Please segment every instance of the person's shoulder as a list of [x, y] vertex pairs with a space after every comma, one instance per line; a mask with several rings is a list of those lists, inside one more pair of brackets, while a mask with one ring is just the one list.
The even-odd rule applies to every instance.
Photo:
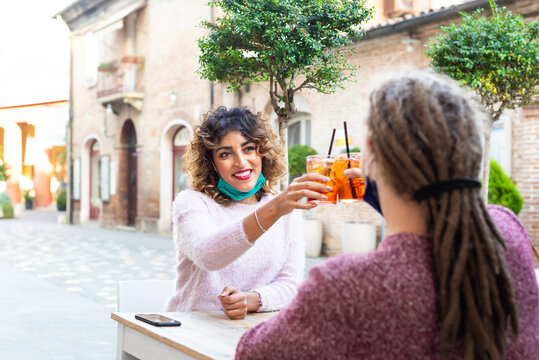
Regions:
[[326, 278], [346, 284], [348, 282], [361, 283], [365, 286], [392, 288], [396, 286], [414, 286], [408, 283], [419, 279], [423, 282], [429, 282], [432, 277], [432, 260], [430, 242], [429, 238], [413, 234], [403, 233], [392, 235], [385, 239], [376, 250], [360, 254], [345, 254], [334, 257], [320, 265], [317, 270]]
[[332, 257], [322, 263], [312, 267], [309, 272], [309, 276], [322, 277], [334, 283], [348, 283], [351, 278], [361, 278], [361, 274], [369, 273], [370, 278], [376, 277], [377, 269], [381, 268], [378, 266], [372, 266], [379, 263], [379, 255], [373, 250], [372, 252], [363, 254], [343, 254]]
[[519, 218], [509, 209], [500, 205], [491, 204], [487, 206], [488, 212], [505, 239], [508, 240], [516, 236], [523, 236], [527, 237], [527, 234], [523, 225]]

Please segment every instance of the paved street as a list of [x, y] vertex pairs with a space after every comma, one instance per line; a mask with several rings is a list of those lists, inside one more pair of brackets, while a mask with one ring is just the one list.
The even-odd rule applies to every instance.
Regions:
[[[0, 358], [8, 359], [115, 359], [116, 325], [110, 318], [110, 312], [116, 310], [116, 285], [119, 280], [140, 279], [174, 279], [174, 248], [171, 238], [157, 235], [78, 226], [57, 225], [58, 212], [52, 209], [23, 211], [19, 218], [11, 220], [0, 219], [0, 307], [3, 315], [0, 324]], [[308, 259], [307, 268], [323, 258]]]

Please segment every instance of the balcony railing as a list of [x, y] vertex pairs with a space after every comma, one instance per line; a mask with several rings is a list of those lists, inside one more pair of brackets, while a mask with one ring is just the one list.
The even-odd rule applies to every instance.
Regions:
[[110, 104], [114, 107], [123, 103], [129, 104], [140, 111], [144, 97], [143, 87], [141, 82], [143, 67], [143, 58], [134, 56], [125, 56], [113, 61], [101, 63], [98, 68], [97, 100], [104, 105]]

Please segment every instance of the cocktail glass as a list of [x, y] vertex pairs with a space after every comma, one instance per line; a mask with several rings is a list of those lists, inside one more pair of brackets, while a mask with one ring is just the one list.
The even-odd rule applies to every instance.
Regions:
[[336, 204], [336, 198], [335, 183], [331, 176], [333, 164], [333, 158], [331, 157], [320, 155], [311, 155], [306, 157], [307, 173], [317, 173], [325, 176], [331, 179], [331, 180], [324, 184], [333, 188], [332, 190], [324, 194], [329, 198], [326, 200], [322, 200], [308, 198], [308, 203], [324, 204]]
[[351, 168], [360, 168], [360, 153], [350, 153], [349, 156], [345, 153], [334, 156], [333, 170], [331, 174], [331, 177], [335, 184], [339, 203], [352, 203], [361, 201], [365, 192], [365, 182], [363, 178], [349, 178], [344, 175], [344, 170]]

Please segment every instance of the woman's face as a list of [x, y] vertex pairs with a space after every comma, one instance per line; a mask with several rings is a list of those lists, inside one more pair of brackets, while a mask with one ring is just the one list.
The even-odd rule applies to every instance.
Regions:
[[261, 156], [257, 153], [255, 142], [246, 138], [239, 131], [229, 131], [219, 142], [218, 148], [212, 151], [213, 162], [220, 177], [230, 185], [240, 191], [249, 191], [253, 189], [261, 172], [262, 162]]

